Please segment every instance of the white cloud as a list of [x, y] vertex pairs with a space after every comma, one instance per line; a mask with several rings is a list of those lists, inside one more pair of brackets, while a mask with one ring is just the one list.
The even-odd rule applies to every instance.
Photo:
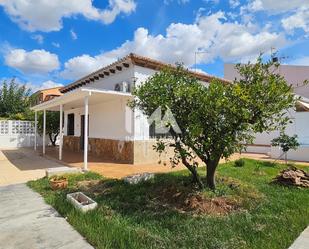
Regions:
[[271, 11], [275, 13], [285, 12], [297, 9], [302, 7], [309, 6], [309, 4], [308, 0], [276, 0], [278, 1], [270, 0], [252, 0], [245, 6], [241, 7], [242, 12], [248, 11], [251, 12], [259, 11], [263, 10], [267, 11]]
[[200, 73], [204, 74], [209, 75], [207, 72], [202, 69], [198, 68], [189, 68], [189, 70], [199, 73]]
[[43, 50], [37, 50], [27, 51], [23, 49], [11, 49], [5, 56], [5, 61], [6, 65], [14, 68], [24, 73], [37, 74], [45, 74], [55, 70], [59, 68], [60, 62], [59, 64], [58, 56], [42, 49]]
[[107, 52], [102, 53], [96, 56], [84, 55], [72, 58], [64, 64], [65, 68], [61, 74], [64, 78], [75, 79], [80, 77], [108, 64], [119, 58], [132, 52], [160, 60], [170, 63], [181, 62], [190, 67], [194, 64], [194, 55], [195, 51], [206, 51], [197, 57], [197, 63], [208, 63], [219, 57], [225, 61], [251, 59], [259, 55], [260, 52], [266, 52], [273, 46], [279, 48], [287, 44], [284, 34], [278, 33], [272, 33], [267, 31], [267, 29], [259, 30], [253, 24], [240, 24], [236, 22], [228, 22], [223, 12], [218, 12], [207, 16], [200, 16], [194, 24], [181, 24], [183, 23], [172, 24], [167, 28], [165, 37], [161, 34], [154, 36], [150, 34], [146, 28], [138, 28], [135, 32], [133, 41], [127, 41], [117, 48]]
[[39, 84], [35, 84], [31, 82], [22, 82], [21, 80], [17, 79], [16, 78], [16, 82], [21, 85], [26, 85], [27, 88], [32, 90], [30, 91], [33, 93], [40, 90], [52, 88], [57, 87], [63, 86], [63, 84], [59, 83], [49, 80], [42, 82], [44, 83]]
[[[252, 0], [246, 5], [241, 7], [240, 15], [252, 15], [253, 12], [262, 11], [266, 11], [270, 14], [274, 14], [289, 13], [291, 16], [286, 17], [281, 20], [282, 25], [285, 30], [291, 33], [298, 28], [302, 29], [307, 33], [309, 30], [309, 0], [282, 0], [278, 1], [268, 0]], [[229, 1], [235, 1], [231, 0]]]
[[175, 1], [179, 4], [185, 4], [190, 2], [190, 0], [164, 0], [164, 4], [167, 5], [168, 5]]
[[302, 7], [297, 10], [294, 14], [286, 18], [282, 19], [282, 24], [283, 28], [289, 32], [293, 32], [296, 28], [302, 29], [306, 32], [309, 32], [309, 6], [307, 7]]
[[60, 48], [60, 44], [56, 42], [52, 42], [52, 45], [57, 48]]
[[238, 0], [229, 0], [229, 5], [230, 3], [231, 8], [235, 8], [239, 6], [240, 5], [240, 1]]
[[219, 4], [220, 0], [203, 0], [203, 2], [213, 4]]
[[72, 28], [70, 31], [71, 38], [74, 40], [77, 40], [78, 38], [78, 37], [76, 33]]
[[32, 39], [37, 41], [39, 44], [43, 44], [44, 42], [44, 37], [42, 35], [38, 34], [34, 35], [31, 36]]
[[111, 54], [110, 56], [107, 54], [101, 54], [93, 57], [85, 54], [83, 55], [72, 58], [66, 62], [65, 62], [64, 66], [65, 68], [60, 74], [63, 78], [70, 79], [76, 79], [88, 74], [98, 69], [115, 61], [116, 57]]
[[33, 93], [40, 90], [52, 88], [57, 87], [63, 86], [63, 84], [59, 83], [49, 80], [46, 81], [40, 84], [36, 84], [32, 82], [28, 81], [29, 82], [24, 82], [19, 79], [16, 79], [16, 82], [21, 85], [25, 85], [29, 90], [30, 88], [32, 93]]
[[48, 81], [43, 82], [41, 85], [37, 86], [37, 90], [39, 90], [51, 88], [62, 86], [63, 86], [63, 84], [55, 82], [51, 80], [46, 80]]
[[[30, 81], [26, 81], [19, 78], [14, 78], [14, 79], [17, 84], [21, 86], [25, 85], [27, 89], [30, 89], [32, 93], [33, 93], [39, 90], [51, 88], [63, 86], [63, 84], [59, 83], [49, 80], [45, 81], [42, 83], [36, 84]], [[9, 82], [13, 79], [11, 78], [1, 78], [0, 81], [0, 88], [4, 80], [5, 81]]]
[[134, 12], [136, 8], [136, 3], [133, 1], [135, 0], [109, 0], [109, 6], [105, 9], [102, 11], [98, 11], [98, 15], [95, 19], [101, 20], [103, 23], [108, 24], [112, 23], [120, 13], [130, 14], [130, 13]]
[[2, 5], [5, 11], [10, 17], [15, 22], [22, 28], [29, 31], [42, 31], [46, 32], [53, 31], [59, 31], [62, 27], [62, 19], [78, 15], [81, 15], [88, 19], [93, 20], [100, 21], [106, 24], [111, 24], [120, 13], [129, 14], [135, 11], [136, 3], [132, 0], [108, 0], [108, 6], [104, 9], [99, 9], [94, 6], [92, 0], [76, 0], [72, 1], [66, 0], [54, 0], [50, 1], [44, 0], [0, 0], [0, 6]]

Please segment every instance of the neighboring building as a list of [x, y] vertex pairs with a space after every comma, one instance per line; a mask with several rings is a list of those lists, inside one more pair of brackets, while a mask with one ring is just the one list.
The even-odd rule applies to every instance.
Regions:
[[[84, 77], [60, 89], [60, 91], [63, 95], [59, 97], [32, 107], [35, 112], [47, 110], [64, 112], [64, 130], [63, 143], [60, 135], [60, 143], [65, 149], [78, 152], [84, 150], [84, 159], [85, 169], [87, 166], [87, 152], [91, 153], [107, 161], [135, 164], [144, 163], [154, 163], [158, 161], [158, 154], [153, 149], [153, 145], [156, 140], [152, 138], [151, 127], [148, 123], [146, 116], [140, 111], [132, 111], [127, 105], [128, 100], [133, 98], [130, 92], [132, 87], [140, 85], [149, 77], [153, 75], [164, 67], [171, 66], [158, 61], [133, 54], [130, 54], [114, 63]], [[189, 72], [194, 76], [204, 85], [208, 85], [212, 77], [203, 73]], [[62, 159], [62, 146], [60, 146], [59, 153], [59, 158]], [[42, 149], [44, 154], [45, 148]]]
[[[305, 66], [285, 65], [280, 65], [277, 71], [277, 73], [285, 77], [286, 81], [290, 84], [291, 84], [293, 88], [295, 93], [299, 95], [304, 97], [309, 98], [309, 86], [304, 84], [305, 80], [309, 80], [309, 66]], [[235, 68], [235, 64], [224, 64], [224, 78], [231, 81], [235, 79], [235, 78], [239, 78], [239, 74]]]
[[56, 87], [52, 88], [39, 90], [33, 94], [31, 96], [31, 104], [32, 106], [37, 105], [52, 99], [56, 97], [58, 97], [62, 95], [62, 94], [60, 91], [60, 89], [63, 87]]
[[[299, 66], [281, 65], [278, 69], [278, 73], [283, 76], [284, 76], [288, 83], [292, 85], [295, 94], [301, 96], [301, 101], [299, 101], [295, 110], [289, 110], [289, 115], [293, 123], [287, 127], [286, 132], [288, 135], [292, 135], [296, 134], [301, 145], [298, 150], [289, 152], [288, 158], [292, 160], [298, 160], [309, 161], [309, 131], [308, 127], [309, 121], [309, 85], [305, 85], [304, 82], [309, 79], [309, 66]], [[263, 153], [267, 153], [274, 158], [278, 158], [282, 154], [278, 148], [274, 148], [270, 145], [272, 139], [279, 136], [279, 131], [268, 133], [263, 133], [257, 134], [254, 143], [247, 148], [247, 152]], [[224, 78], [232, 81], [239, 78], [239, 74], [235, 68], [235, 64], [224, 64]]]

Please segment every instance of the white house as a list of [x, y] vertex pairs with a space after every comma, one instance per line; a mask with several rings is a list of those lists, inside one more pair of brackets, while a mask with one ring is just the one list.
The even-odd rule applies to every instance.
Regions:
[[[301, 101], [299, 101], [296, 110], [289, 110], [288, 113], [293, 123], [288, 126], [286, 132], [288, 135], [292, 135], [296, 134], [301, 145], [297, 151], [290, 151], [288, 154], [288, 158], [292, 160], [296, 160], [309, 161], [309, 89], [309, 85], [304, 84], [305, 80], [309, 80], [309, 66], [300, 66], [280, 65], [277, 71], [280, 75], [284, 76], [287, 81], [292, 87], [295, 94], [301, 96]], [[274, 132], [257, 134], [254, 143], [247, 148], [247, 152], [264, 153], [268, 153], [272, 158], [277, 158], [283, 153], [277, 148], [271, 147], [271, 140], [279, 135], [278, 131]], [[239, 78], [239, 74], [235, 68], [235, 64], [224, 64], [224, 78], [231, 81]]]
[[[141, 112], [137, 111], [133, 112], [127, 105], [128, 100], [133, 98], [130, 92], [130, 89], [143, 83], [147, 78], [166, 66], [171, 66], [158, 61], [133, 54], [129, 55], [119, 60], [114, 63], [84, 77], [64, 87], [60, 90], [63, 95], [48, 101], [32, 107], [35, 112], [42, 111], [60, 111], [60, 125], [64, 124], [60, 134], [59, 159], [62, 159], [63, 149], [79, 152], [84, 150], [84, 167], [87, 168], [87, 163], [88, 153], [91, 153], [107, 161], [133, 164], [158, 162], [158, 155], [153, 150], [154, 138], [155, 134], [151, 130], [146, 117]], [[205, 74], [194, 72], [189, 72], [204, 84], [207, 85], [213, 77]], [[45, 126], [48, 121], [44, 114]], [[45, 144], [43, 147], [43, 154], [45, 154]], [[35, 150], [37, 146], [35, 142]]]

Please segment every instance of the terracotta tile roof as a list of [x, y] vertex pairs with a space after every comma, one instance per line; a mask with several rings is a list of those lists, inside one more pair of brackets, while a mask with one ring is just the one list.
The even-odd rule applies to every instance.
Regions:
[[[160, 70], [166, 67], [171, 67], [175, 68], [175, 66], [173, 65], [162, 62], [146, 57], [142, 56], [132, 53], [105, 67], [102, 68], [80, 79], [60, 89], [61, 92], [64, 93], [73, 90], [82, 86], [90, 83], [101, 78], [107, 77], [112, 74], [113, 74], [117, 71], [121, 71], [123, 67], [124, 68], [130, 67], [130, 63], [139, 66], [155, 70]], [[225, 83], [231, 83], [228, 80], [193, 71], [189, 71], [190, 74], [195, 77], [199, 80], [209, 82], [213, 79], [217, 79]]]

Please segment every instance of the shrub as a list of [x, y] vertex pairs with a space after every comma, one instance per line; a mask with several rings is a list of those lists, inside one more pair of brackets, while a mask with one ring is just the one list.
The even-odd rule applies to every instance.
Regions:
[[258, 163], [260, 166], [269, 167], [276, 167], [276, 166], [275, 162], [271, 161], [261, 161]]
[[243, 159], [239, 159], [234, 161], [234, 166], [237, 167], [243, 167], [245, 164], [245, 160]]

